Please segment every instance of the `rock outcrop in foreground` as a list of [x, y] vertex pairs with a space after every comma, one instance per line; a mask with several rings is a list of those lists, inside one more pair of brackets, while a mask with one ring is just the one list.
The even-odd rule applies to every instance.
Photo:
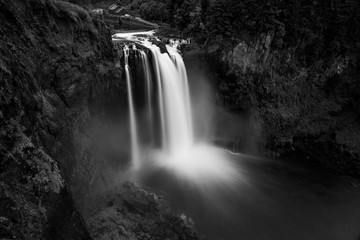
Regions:
[[182, 214], [175, 214], [159, 196], [139, 188], [129, 182], [126, 183], [114, 193], [107, 196], [107, 200], [98, 206], [96, 213], [87, 220], [91, 235], [96, 239], [101, 240], [109, 240], [113, 239], [126, 240], [149, 239], [154, 240], [195, 240], [200, 239], [193, 230], [193, 221]]

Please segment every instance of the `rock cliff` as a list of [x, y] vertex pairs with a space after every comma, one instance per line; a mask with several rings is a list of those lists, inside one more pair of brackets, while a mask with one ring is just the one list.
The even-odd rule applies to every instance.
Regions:
[[27, 1], [17, 0], [12, 1], [0, 0], [0, 7], [0, 123], [0, 238], [33, 239], [91, 239], [75, 206], [73, 193], [82, 194], [77, 190], [87, 188], [78, 184], [89, 180], [96, 168], [91, 161], [91, 140], [88, 133], [91, 111], [108, 98], [103, 97], [122, 89], [114, 76], [120, 77], [121, 72], [115, 68], [116, 62], [109, 31], [102, 23], [90, 18], [86, 11], [75, 5], [55, 0], [31, 0]]
[[210, 77], [214, 80], [217, 90], [219, 104], [232, 112], [245, 114], [250, 116], [253, 133], [258, 134], [259, 145], [270, 155], [279, 157], [289, 154], [319, 160], [329, 167], [343, 174], [359, 177], [360, 169], [360, 138], [358, 101], [360, 94], [358, 76], [358, 72], [353, 63], [351, 57], [344, 54], [337, 57], [329, 57], [306, 65], [301, 58], [301, 54], [296, 47], [280, 49], [272, 47], [273, 36], [270, 32], [251, 38], [239, 38], [231, 40], [221, 39], [220, 35], [205, 44], [205, 58], [210, 66]]

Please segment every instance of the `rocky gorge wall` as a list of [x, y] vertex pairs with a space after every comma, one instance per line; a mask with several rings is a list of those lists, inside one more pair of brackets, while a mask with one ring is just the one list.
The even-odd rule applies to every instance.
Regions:
[[216, 86], [219, 105], [231, 112], [247, 115], [250, 120], [253, 134], [258, 135], [257, 140], [259, 146], [271, 156], [280, 157], [290, 155], [318, 160], [326, 166], [346, 175], [350, 175], [358, 178], [360, 171], [360, 156], [359, 101], [360, 91], [357, 71], [352, 62], [351, 56], [341, 56], [323, 59], [308, 65], [304, 64], [296, 47], [284, 49], [277, 49], [272, 46], [273, 36], [271, 32], [255, 37], [247, 37], [228, 40], [224, 39], [219, 35], [200, 47], [201, 56], [209, 66], [209, 76]]
[[98, 167], [91, 156], [93, 144], [89, 130], [90, 121], [94, 111], [107, 104], [111, 96], [118, 96], [121, 69], [115, 67], [116, 62], [109, 31], [104, 24], [90, 18], [87, 12], [76, 5], [54, 0], [2, 1], [0, 3], [0, 79], [0, 160], [0, 238], [33, 239], [91, 239], [73, 199], [77, 200], [86, 188]]

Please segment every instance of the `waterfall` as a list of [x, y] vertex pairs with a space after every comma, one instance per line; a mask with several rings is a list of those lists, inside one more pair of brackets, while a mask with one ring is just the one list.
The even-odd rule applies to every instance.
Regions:
[[[167, 141], [166, 150], [172, 154], [181, 153], [188, 150], [193, 145], [193, 131], [191, 121], [192, 121], [191, 112], [188, 105], [189, 101], [189, 96], [187, 87], [187, 79], [186, 74], [182, 75], [176, 66], [174, 61], [170, 58], [169, 54], [165, 53], [161, 54], [160, 49], [156, 48], [154, 50], [157, 54], [161, 78], [161, 82], [163, 89], [163, 96], [165, 108], [165, 126]], [[184, 65], [182, 61], [178, 65]]]
[[182, 88], [181, 87], [183, 98], [183, 103], [186, 111], [188, 132], [191, 138], [190, 143], [192, 143], [194, 136], [194, 131], [192, 121], [193, 121], [192, 117], [192, 113], [190, 100], [190, 96], [188, 80], [185, 65], [181, 56], [173, 47], [167, 46], [166, 46], [169, 53], [174, 62], [177, 69], [180, 81]]
[[164, 109], [164, 105], [163, 94], [161, 78], [159, 60], [158, 61], [160, 52], [158, 48], [158, 47], [152, 45], [148, 46], [151, 47], [150, 49], [152, 53], [154, 64], [155, 77], [158, 90], [158, 101], [160, 112], [161, 135], [161, 143], [163, 147], [166, 147], [167, 142], [166, 135], [165, 116]]
[[154, 142], [154, 130], [152, 102], [152, 97], [153, 93], [152, 92], [152, 79], [150, 66], [148, 58], [145, 52], [144, 51], [140, 51], [145, 78], [146, 87], [147, 111], [148, 109], [147, 115], [148, 127], [149, 127], [151, 143], [152, 145]]
[[[156, 169], [162, 169], [180, 180], [184, 180], [194, 186], [198, 186], [201, 190], [212, 189], [216, 186], [222, 188], [226, 185], [236, 182], [239, 176], [239, 171], [231, 159], [227, 157], [223, 149], [215, 147], [204, 139], [197, 139], [194, 130], [191, 101], [187, 74], [184, 62], [177, 48], [177, 41], [172, 45], [166, 45], [166, 51], [161, 51], [159, 47], [143, 37], [134, 38], [134, 33], [124, 34], [120, 35], [120, 37], [129, 41], [136, 41], [144, 46], [137, 48], [133, 46], [133, 50], [139, 54], [141, 66], [144, 74], [144, 97], [140, 98], [138, 111], [147, 111], [138, 115], [139, 132], [137, 126], [137, 121], [135, 113], [128, 60], [129, 54], [129, 47], [124, 47], [125, 59], [125, 70], [128, 90], [130, 119], [132, 165], [139, 169], [134, 171], [130, 170], [132, 176], [139, 178], [156, 172]], [[149, 49], [150, 55], [146, 54], [142, 47]], [[151, 134], [151, 140], [147, 137], [147, 133]], [[139, 142], [141, 138], [141, 149]]]
[[[170, 46], [166, 46], [168, 52], [162, 53], [156, 45], [148, 44], [149, 48], [152, 54], [154, 73], [154, 80], [157, 88], [156, 95], [159, 112], [160, 125], [161, 139], [161, 149], [170, 154], [182, 154], [190, 149], [194, 143], [194, 138], [188, 81], [185, 65], [180, 54], [178, 53], [176, 48]], [[132, 162], [137, 166], [140, 156], [140, 152], [135, 112], [132, 95], [131, 81], [128, 62], [129, 48], [125, 46], [124, 50], [125, 56], [125, 69], [129, 94], [130, 124], [132, 148]], [[155, 118], [152, 106], [152, 74], [148, 57], [143, 50], [137, 50], [140, 54], [143, 69], [145, 76], [147, 115], [147, 119], [149, 130], [153, 138], [155, 125], [153, 122]], [[136, 46], [132, 48], [136, 51]]]
[[134, 168], [136, 168], [140, 166], [140, 151], [139, 144], [137, 127], [136, 118], [133, 100], [130, 71], [128, 62], [129, 54], [129, 50], [128, 46], [125, 45], [124, 49], [125, 65], [125, 71], [127, 83], [128, 97], [129, 108], [130, 122], [131, 144], [131, 155], [132, 161], [131, 161]]
[[[161, 53], [160, 49], [154, 45], [148, 45], [152, 53], [153, 59], [153, 64], [157, 89], [158, 106], [160, 114], [161, 137], [162, 149], [170, 153], [173, 153], [186, 151], [190, 148], [194, 141], [192, 122], [189, 88], [186, 70], [182, 58], [175, 48], [167, 46], [168, 53]], [[152, 77], [147, 56], [144, 51], [140, 51], [143, 66], [145, 75], [146, 90], [150, 131], [154, 131], [152, 122], [153, 120], [153, 110], [151, 104], [152, 89], [151, 84]]]

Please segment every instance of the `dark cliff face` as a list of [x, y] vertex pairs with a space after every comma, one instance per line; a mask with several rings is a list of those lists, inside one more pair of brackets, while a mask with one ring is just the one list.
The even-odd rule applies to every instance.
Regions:
[[91, 239], [75, 206], [72, 193], [82, 194], [79, 190], [88, 186], [78, 187], [80, 183], [88, 182], [96, 168], [90, 156], [92, 144], [88, 130], [92, 114], [109, 103], [110, 96], [115, 95], [121, 88], [119, 84], [120, 72], [115, 67], [116, 62], [109, 31], [103, 24], [90, 18], [86, 11], [74, 5], [60, 1], [52, 0], [8, 1], [0, 0], [0, 10], [0, 136], [0, 238], [35, 239]]
[[252, 120], [254, 132], [260, 134], [260, 145], [268, 152], [277, 156], [292, 153], [316, 159], [344, 174], [359, 177], [360, 169], [360, 141], [359, 116], [360, 76], [359, 67], [360, 31], [355, 26], [360, 22], [359, 1], [352, 0], [341, 2], [335, 0], [321, 1], [290, 0], [286, 1], [229, 1], [203, 0], [201, 6], [200, 18], [194, 18], [185, 30], [204, 48], [207, 61], [210, 65], [209, 72], [215, 82], [220, 104], [232, 112], [248, 115]]
[[315, 159], [323, 162], [325, 166], [332, 168], [343, 174], [359, 177], [360, 169], [360, 144], [359, 113], [358, 109], [359, 89], [358, 72], [347, 55], [322, 59], [307, 66], [302, 63], [296, 47], [280, 49], [272, 47], [273, 36], [270, 32], [251, 39], [243, 40], [239, 38], [229, 41], [216, 39], [209, 42], [205, 47], [205, 57], [210, 66], [211, 74], [216, 85], [219, 103], [231, 112], [249, 114], [253, 122], [252, 126], [255, 133], [260, 133], [260, 145], [269, 153], [278, 157], [290, 154]]

